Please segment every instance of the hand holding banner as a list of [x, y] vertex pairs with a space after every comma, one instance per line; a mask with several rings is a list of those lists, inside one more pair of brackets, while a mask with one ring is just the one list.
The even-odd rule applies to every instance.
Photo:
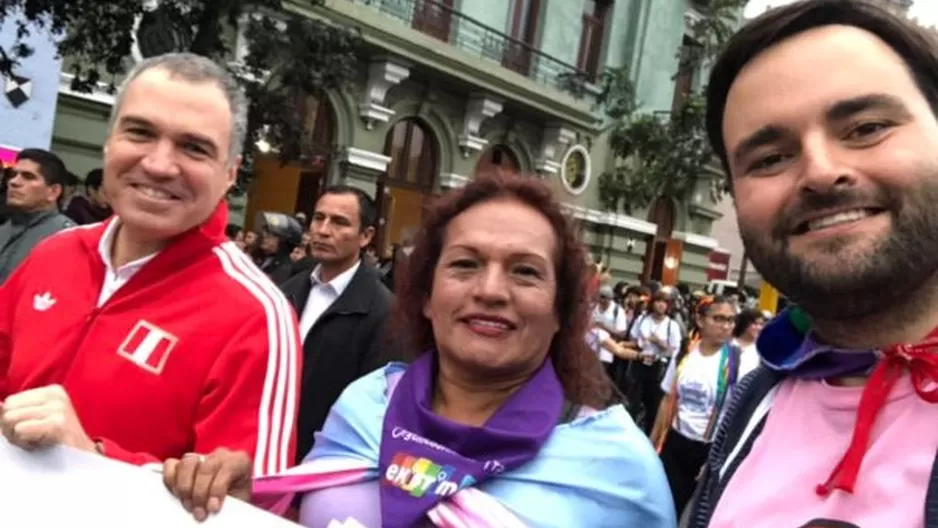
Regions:
[[14, 447], [0, 436], [0, 526], [93, 526], [97, 528], [122, 528], [129, 526], [144, 528], [297, 528], [295, 524], [232, 498], [226, 500], [222, 512], [201, 523], [197, 522], [165, 488], [159, 475], [151, 471], [62, 446], [30, 452]]

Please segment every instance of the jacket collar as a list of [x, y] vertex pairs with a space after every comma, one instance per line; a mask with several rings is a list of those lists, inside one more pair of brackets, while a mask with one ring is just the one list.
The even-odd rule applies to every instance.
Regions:
[[[228, 213], [227, 205], [222, 200], [205, 222], [179, 235], [145, 265], [131, 281], [154, 281], [176, 270], [181, 270], [206, 254], [214, 247], [226, 240], [224, 230], [227, 223]], [[120, 219], [117, 215], [106, 221], [78, 230], [81, 241], [86, 251], [93, 256], [103, 272], [105, 265], [99, 250], [99, 245], [107, 229]]]
[[[327, 315], [336, 314], [365, 314], [369, 311], [378, 288], [382, 287], [378, 278], [377, 272], [362, 261], [346, 288], [318, 320], [323, 321]], [[301, 315], [305, 307], [313, 285], [310, 273], [303, 273], [295, 279], [299, 283], [289, 289], [287, 293], [295, 309], [297, 314]]]
[[11, 225], [21, 227], [30, 227], [39, 223], [45, 219], [59, 214], [58, 210], [54, 208], [45, 210], [26, 212], [22, 212], [12, 211], [9, 216]]

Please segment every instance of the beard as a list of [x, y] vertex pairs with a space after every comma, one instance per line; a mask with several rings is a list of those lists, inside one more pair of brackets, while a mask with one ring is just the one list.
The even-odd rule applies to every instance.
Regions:
[[[871, 316], [904, 302], [908, 302], [938, 271], [938, 165], [923, 175], [922, 184], [916, 189], [884, 189], [872, 196], [853, 190], [835, 190], [826, 194], [807, 195], [777, 218], [771, 233], [759, 232], [740, 223], [740, 233], [748, 257], [764, 279], [815, 317], [833, 320], [848, 320]], [[875, 203], [886, 208], [881, 214], [890, 214], [892, 230], [875, 241], [861, 241], [853, 234], [830, 238], [810, 246], [811, 254], [821, 258], [791, 254], [788, 238], [796, 227], [792, 222], [808, 213], [824, 209], [867, 205]]]

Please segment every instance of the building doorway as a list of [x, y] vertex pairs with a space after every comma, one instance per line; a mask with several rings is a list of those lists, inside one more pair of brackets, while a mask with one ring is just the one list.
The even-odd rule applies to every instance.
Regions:
[[682, 249], [682, 242], [672, 238], [676, 217], [676, 212], [672, 199], [661, 195], [653, 202], [647, 219], [657, 225], [657, 235], [647, 237], [646, 251], [642, 276], [643, 281], [655, 280], [665, 285], [673, 285], [677, 283], [678, 279]]
[[299, 107], [305, 116], [304, 139], [310, 147], [309, 158], [283, 163], [275, 152], [258, 156], [255, 162], [254, 177], [249, 190], [245, 220], [246, 227], [253, 228], [253, 222], [258, 212], [271, 211], [293, 215], [301, 211], [311, 218], [318, 198], [325, 186], [336, 135], [336, 116], [333, 108], [327, 97], [319, 98], [310, 97]]
[[387, 134], [384, 153], [391, 158], [386, 172], [379, 180], [377, 191], [379, 198], [379, 215], [380, 221], [376, 243], [380, 255], [387, 254], [394, 244], [399, 244], [403, 238], [415, 232], [419, 227], [426, 202], [433, 194], [438, 171], [438, 155], [435, 140], [429, 128], [415, 118], [408, 118], [397, 122]]

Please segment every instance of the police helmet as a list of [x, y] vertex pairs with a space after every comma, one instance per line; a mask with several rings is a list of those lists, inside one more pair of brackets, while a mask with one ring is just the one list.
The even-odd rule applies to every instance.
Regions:
[[260, 229], [277, 237], [292, 248], [301, 244], [302, 240], [303, 228], [296, 219], [291, 216], [282, 213], [272, 212], [262, 212], [258, 214], [256, 225], [260, 226]]

